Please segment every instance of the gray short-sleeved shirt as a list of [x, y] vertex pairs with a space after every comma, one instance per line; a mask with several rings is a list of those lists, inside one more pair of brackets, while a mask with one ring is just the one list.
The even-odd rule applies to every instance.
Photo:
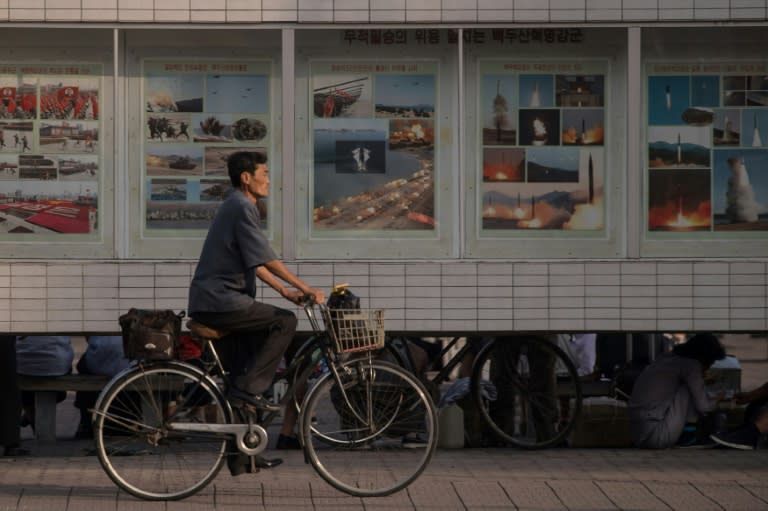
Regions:
[[277, 258], [259, 226], [260, 217], [257, 207], [240, 190], [233, 190], [227, 197], [218, 210], [208, 232], [196, 270], [190, 287], [188, 308], [191, 316], [196, 312], [225, 312], [245, 309], [253, 303], [256, 289], [255, 268]]

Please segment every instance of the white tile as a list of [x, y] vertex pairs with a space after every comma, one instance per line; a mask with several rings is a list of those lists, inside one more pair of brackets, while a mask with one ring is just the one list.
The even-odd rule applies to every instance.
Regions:
[[[154, 286], [158, 288], [167, 287], [174, 287], [189, 288], [190, 282], [190, 277], [186, 276], [178, 276], [174, 277], [164, 276], [159, 276], [154, 278]], [[140, 278], [146, 278], [145, 276]]]
[[392, 287], [405, 287], [406, 283], [406, 279], [404, 275], [372, 275], [370, 279], [371, 282], [371, 286]]
[[514, 324], [513, 320], [509, 319], [502, 319], [497, 317], [490, 319], [486, 319], [478, 323], [478, 327], [479, 331], [495, 332], [496, 331], [506, 331], [514, 329]]
[[[171, 298], [187, 300], [188, 298], [188, 288], [173, 288], [169, 287], [167, 288], [155, 288], [155, 298], [160, 299]], [[284, 308], [287, 307], [287, 303], [283, 303], [281, 306]], [[282, 300], [284, 298], [278, 297]]]
[[379, 9], [387, 10], [406, 9], [406, 0], [369, 0], [369, 5], [370, 9], [374, 10]]
[[119, 269], [118, 273], [121, 277], [126, 276], [154, 276], [155, 272], [155, 267], [151, 264], [126, 264], [124, 263], [119, 265]]
[[623, 262], [621, 265], [621, 272], [623, 276], [630, 275], [639, 275], [643, 276], [654, 275], [656, 274], [656, 263], [642, 262]]
[[44, 299], [13, 299], [11, 303], [10, 309], [12, 313], [12, 317], [16, 317], [16, 313], [23, 312], [39, 312], [45, 310], [46, 300]]
[[681, 274], [677, 275], [669, 274], [667, 275], [659, 275], [657, 278], [657, 282], [664, 285], [669, 286], [689, 287], [693, 285], [693, 278], [694, 278], [692, 274]]
[[81, 264], [69, 264], [57, 265], [53, 264], [46, 267], [46, 274], [49, 278], [53, 276], [69, 277], [76, 276], [82, 276], [83, 272], [83, 268]]
[[217, 23], [226, 21], [226, 10], [194, 10], [190, 12], [190, 22], [204, 22]]
[[766, 8], [766, 0], [730, 0], [731, 9], [740, 8], [756, 8], [761, 7]]
[[83, 327], [82, 329], [88, 332], [110, 332], [119, 333], [119, 326], [117, 322], [117, 318], [114, 319], [107, 321], [102, 320], [86, 321], [88, 320], [83, 321]]
[[510, 311], [514, 306], [514, 301], [512, 297], [496, 297], [492, 298], [477, 298], [477, 306], [479, 311], [496, 310]]
[[130, 308], [147, 309], [151, 309], [155, 307], [154, 298], [130, 297], [122, 297], [119, 301], [119, 310], [121, 314], [128, 311]]
[[85, 276], [83, 280], [83, 284], [84, 288], [103, 288], [107, 287], [112, 288], [116, 288], [118, 285], [119, 277], [116, 275], [112, 275], [110, 276], [107, 275], [103, 276]]
[[694, 299], [692, 296], [659, 296], [657, 299], [657, 305], [660, 311], [669, 308], [674, 308], [683, 307], [692, 308]]
[[382, 275], [386, 275], [399, 276], [405, 275], [405, 264], [371, 264], [370, 269], [370, 274], [378, 276]]
[[699, 8], [697, 7], [694, 11], [694, 20], [728, 20], [730, 12], [728, 8], [716, 9], [711, 9]]
[[651, 286], [623, 286], [621, 290], [621, 297], [656, 297], [656, 288]]
[[727, 319], [693, 319], [693, 329], [697, 330], [712, 331], [716, 332], [721, 331], [726, 331], [730, 330], [730, 321]]
[[730, 328], [737, 331], [764, 331], [766, 328], [766, 320], [762, 319], [731, 319], [729, 323]]
[[670, 308], [659, 309], [657, 315], [659, 320], [680, 319], [689, 319], [693, 317], [693, 312], [692, 308], [685, 308], [681, 307], [677, 308], [669, 307]]
[[387, 309], [385, 315], [390, 316], [390, 309], [404, 309], [404, 298], [401, 294], [401, 296], [385, 297], [380, 297], [372, 296], [370, 299], [370, 308], [380, 308]]
[[622, 297], [621, 305], [623, 309], [639, 309], [657, 308], [657, 301], [656, 297], [643, 297], [630, 296], [626, 297]]
[[660, 9], [675, 8], [675, 9], [688, 8], [694, 8], [694, 0], [658, 0], [658, 5]]
[[509, 287], [477, 287], [477, 297], [487, 297], [491, 299], [497, 299], [505, 297], [511, 298], [513, 295], [513, 288]]
[[514, 7], [516, 10], [523, 9], [549, 9], [549, 0], [514, 0]]
[[733, 8], [733, 6], [730, 10], [730, 19], [738, 20], [740, 19], [744, 20], [765, 19], [765, 8]]
[[541, 319], [515, 319], [515, 329], [521, 331], [525, 331], [540, 332], [549, 330], [549, 320], [545, 317]]
[[729, 302], [730, 308], [749, 308], [758, 307], [762, 308], [766, 307], [766, 297], [762, 296], [742, 297], [731, 296]]
[[9, 264], [0, 264], [0, 276], [10, 276], [11, 272], [11, 265]]
[[405, 324], [409, 330], [418, 331], [438, 331], [442, 329], [442, 322], [438, 319], [434, 320], [423, 319], [419, 320], [408, 320]]
[[693, 304], [694, 308], [699, 309], [704, 308], [729, 307], [729, 298], [726, 296], [722, 297], [695, 297], [693, 300]]
[[406, 12], [406, 21], [409, 23], [421, 22], [426, 23], [435, 23], [441, 21], [442, 12], [438, 9], [439, 10], [415, 10], [409, 8]]
[[621, 268], [620, 263], [585, 263], [584, 267], [586, 275], [617, 275], [621, 273]]
[[[190, 0], [190, 9], [194, 11], [195, 10], [225, 10], [227, 7], [226, 0]], [[169, 8], [164, 5], [160, 4], [164, 8]]]
[[[375, 23], [384, 23], [405, 22], [406, 18], [405, 11], [398, 9], [390, 9], [386, 10], [370, 10], [370, 22]], [[385, 3], [389, 1], [385, 0]]]
[[[349, 283], [351, 288], [357, 295], [357, 291], [361, 288], [367, 288], [370, 284], [368, 275], [336, 275], [333, 282], [340, 283]], [[325, 285], [320, 285], [321, 288], [325, 288]]]
[[658, 20], [658, 11], [655, 9], [630, 9], [624, 8], [622, 12], [622, 19], [625, 21], [653, 21]]
[[10, 273], [12, 277], [24, 276], [35, 277], [41, 277], [45, 276], [46, 272], [46, 265], [20, 264], [12, 264], [11, 266]]
[[549, 315], [550, 321], [554, 319], [580, 319], [585, 317], [585, 312], [583, 308], [563, 308], [561, 309], [550, 309]]
[[475, 297], [467, 298], [459, 298], [455, 297], [451, 298], [445, 297], [442, 300], [442, 306], [443, 310], [451, 309], [450, 315], [455, 313], [452, 309], [477, 309], [477, 300]]
[[496, 287], [510, 287], [514, 285], [514, 277], [510, 274], [506, 275], [477, 275], [477, 286]]
[[647, 275], [625, 274], [621, 275], [621, 282], [622, 286], [641, 286], [639, 287], [654, 286], [656, 283], [656, 275]]
[[585, 275], [554, 275], [550, 274], [549, 281], [549, 285], [553, 287], [558, 286], [585, 286]]
[[657, 287], [657, 296], [662, 297], [680, 297], [693, 296], [693, 288], [690, 286], [666, 285], [661, 285]]
[[621, 284], [621, 274], [597, 275], [588, 275], [590, 274], [584, 276], [584, 284], [588, 286], [617, 286]]
[[60, 287], [48, 287], [47, 290], [47, 298], [82, 298], [83, 296], [82, 288], [66, 287], [62, 288]]
[[678, 275], [689, 274], [693, 273], [693, 263], [680, 263], [658, 262], [657, 265], [657, 275]]
[[87, 276], [116, 276], [119, 271], [120, 265], [116, 264], [104, 264], [94, 263], [84, 265], [83, 270], [83, 274]]
[[294, 10], [270, 10], [262, 9], [262, 18], [264, 22], [297, 22], [298, 11]]
[[641, 331], [652, 330], [656, 330], [656, 322], [648, 319], [621, 319], [620, 324], [620, 329], [623, 330]]
[[658, 330], [662, 331], [673, 332], [684, 332], [688, 331], [693, 330], [693, 319], [682, 319], [666, 320], [658, 319], [657, 326]]
[[441, 303], [442, 299], [438, 296], [429, 298], [425, 297], [421, 297], [417, 298], [409, 296], [405, 296], [405, 304], [406, 308], [411, 309], [433, 309], [439, 311], [441, 307]]
[[186, 298], [165, 298], [159, 299], [159, 298], [155, 300], [155, 308], [160, 309], [168, 309], [172, 310], [176, 312], [181, 311], [185, 311], [187, 307], [187, 302]]
[[545, 275], [518, 275], [514, 277], [514, 282], [516, 287], [549, 287], [549, 277]]
[[440, 287], [425, 286], [425, 287], [418, 288], [414, 289], [410, 288], [405, 288], [409, 291], [406, 294], [415, 298], [420, 297], [428, 298], [435, 297], [439, 297], [442, 295], [442, 291]]
[[119, 325], [118, 323], [120, 314], [121, 315], [128, 310], [122, 311], [116, 308], [112, 309], [85, 309], [83, 312], [83, 321], [106, 321], [114, 317], [115, 324], [109, 328], [113, 329], [119, 329]]
[[[640, 308], [634, 309], [622, 308], [621, 316], [622, 320], [626, 320], [643, 319], [654, 320], [657, 316], [657, 310], [654, 308], [650, 308], [644, 309]], [[643, 329], [648, 329], [647, 324]]]
[[48, 324], [50, 330], [56, 330], [51, 323], [54, 322], [63, 321], [82, 322], [82, 310], [63, 310], [65, 309], [53, 310], [49, 309], [46, 314], [46, 321]]
[[472, 23], [477, 22], [477, 9], [463, 10], [446, 10], [444, 9], [441, 14], [441, 21], [446, 23], [457, 22], [463, 22]]
[[298, 9], [298, 0], [262, 0], [263, 9], [279, 10], [282, 9]]
[[586, 7], [586, 0], [549, 0], [549, 10], [568, 9], [579, 9], [583, 11]]
[[485, 22], [510, 22], [514, 21], [514, 12], [511, 7], [506, 10], [492, 10], [480, 9], [477, 13], [477, 21], [482, 23]]
[[473, 308], [472, 309], [460, 308], [458, 309], [443, 309], [442, 314], [442, 318], [449, 320], [467, 320], [476, 321], [477, 317], [477, 310]]
[[477, 287], [477, 276], [473, 274], [468, 275], [444, 275], [441, 279], [441, 283], [443, 287], [459, 286], [464, 287]]
[[46, 280], [45, 276], [24, 276], [13, 274], [11, 277], [11, 288], [42, 288], [46, 287]]
[[383, 298], [400, 297], [404, 297], [405, 295], [404, 289], [392, 286], [388, 287], [377, 287], [379, 286], [370, 288], [370, 298]]
[[45, 10], [45, 17], [46, 21], [81, 21], [81, 9], [49, 9], [51, 8]]
[[119, 286], [122, 288], [154, 288], [154, 284], [155, 280], [154, 276], [131, 276], [127, 277], [120, 277]]
[[[432, 263], [424, 264], [417, 263], [415, 264], [409, 264], [405, 266], [405, 274], [410, 277], [411, 276], [428, 276], [441, 275], [441, 265]], [[366, 265], [365, 270], [366, 275], [368, 272], [368, 267]]]
[[549, 318], [549, 325], [548, 329], [551, 331], [570, 332], [577, 331], [585, 330], [585, 320], [580, 318], [563, 319], [553, 318]]
[[589, 9], [599, 10], [608, 9], [621, 9], [622, 5], [622, 0], [586, 0], [586, 8]]
[[10, 325], [10, 331], [23, 332], [47, 332], [47, 324], [38, 317], [37, 319], [21, 320], [15, 320], [11, 321]]
[[617, 297], [621, 296], [621, 287], [617, 286], [585, 286], [585, 296], [590, 297]]
[[[478, 0], [417, 0], [424, 3], [422, 8], [427, 9], [459, 10], [476, 10], [478, 7]], [[413, 6], [414, 0], [407, 0], [407, 4], [409, 9]]]
[[458, 297], [475, 299], [477, 296], [477, 287], [443, 287], [442, 289], [443, 297], [448, 298], [453, 298]]
[[694, 274], [698, 276], [699, 275], [728, 275], [729, 271], [729, 263], [698, 262], [694, 264]]
[[585, 330], [594, 331], [604, 331], [619, 330], [621, 327], [621, 321], [618, 319], [612, 319], [608, 318], [602, 319], [588, 319], [590, 318], [584, 320], [584, 326]]
[[83, 303], [85, 310], [91, 310], [95, 311], [100, 310], [114, 310], [120, 308], [120, 303], [116, 295], [115, 297], [91, 298], [84, 298]]
[[693, 290], [694, 292], [694, 296], [713, 296], [715, 297], [722, 296], [734, 293], [734, 290], [739, 289], [745, 289], [743, 288], [723, 286], [703, 286], [694, 286]]
[[763, 319], [766, 317], [765, 308], [744, 308], [742, 309], [731, 309], [730, 314], [731, 319]]
[[10, 296], [12, 300], [21, 299], [31, 299], [46, 298], [46, 288], [39, 287], [33, 288], [17, 287], [13, 287], [10, 291]]
[[692, 20], [694, 17], [694, 13], [693, 9], [673, 9], [663, 9], [659, 11], [659, 21], [684, 20]]
[[514, 310], [537, 309], [548, 309], [549, 305], [549, 299], [545, 297], [528, 297], [524, 298], [517, 297], [513, 298], [514, 302]]
[[584, 299], [585, 307], [591, 308], [595, 308], [620, 307], [620, 301], [617, 297], [613, 296], [588, 296]]
[[584, 288], [576, 286], [567, 287], [563, 286], [564, 287], [549, 287], [549, 296], [556, 297], [584, 297]]
[[729, 273], [732, 275], [763, 274], [767, 273], [766, 272], [766, 263], [744, 262], [739, 263], [730, 263], [729, 268]]
[[584, 313], [584, 317], [587, 319], [609, 319], [618, 320], [620, 317], [620, 309], [616, 308], [585, 308]]
[[369, 20], [369, 10], [335, 10], [328, 12], [332, 12], [334, 22], [339, 23], [367, 23]]
[[515, 277], [519, 276], [528, 275], [548, 275], [549, 271], [549, 266], [546, 264], [522, 263], [518, 263], [514, 265], [514, 273]]
[[80, 276], [49, 276], [46, 280], [46, 285], [48, 288], [61, 287], [73, 287], [82, 288], [83, 284], [83, 278]]
[[693, 309], [694, 313], [693, 315], [694, 319], [703, 319], [705, 318], [720, 319], [729, 318], [729, 310], [726, 308], [712, 308], [708, 309], [704, 308]]
[[81, 0], [82, 9], [118, 9], [118, 0]]
[[190, 279], [192, 275], [191, 266], [183, 263], [177, 264], [157, 264], [154, 266], [155, 272], [155, 276], [160, 277], [186, 277]]
[[[437, 320], [441, 319], [442, 315], [440, 309], [413, 309], [409, 307], [405, 309], [405, 319], [433, 319]], [[386, 312], [385, 314], [385, 323], [386, 321]]]
[[587, 17], [586, 13], [584, 9], [580, 9], [576, 10], [572, 9], [564, 9], [560, 10], [550, 10], [550, 22], [581, 22], [586, 21]]
[[45, 9], [45, 0], [9, 0], [8, 4], [11, 9], [21, 9], [25, 8], [36, 9]]
[[138, 287], [121, 287], [119, 290], [119, 299], [146, 298], [154, 298], [154, 288]]
[[518, 286], [514, 288], [513, 295], [516, 298], [539, 297], [544, 297], [548, 296], [548, 288], [544, 287], [532, 287]]

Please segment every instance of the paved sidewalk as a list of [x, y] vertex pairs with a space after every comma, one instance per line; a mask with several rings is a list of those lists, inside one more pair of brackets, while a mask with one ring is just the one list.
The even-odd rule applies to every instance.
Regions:
[[430, 466], [420, 478], [406, 490], [386, 498], [360, 499], [336, 491], [317, 476], [299, 452], [279, 452], [286, 462], [280, 467], [234, 478], [224, 469], [213, 483], [199, 494], [180, 502], [145, 502], [118, 491], [102, 470], [96, 458], [84, 454], [91, 442], [60, 439], [54, 448], [43, 449], [32, 440], [24, 443], [34, 451], [32, 456], [14, 460], [0, 458], [0, 511], [253, 510], [329, 510], [355, 511], [396, 510], [606, 510], [621, 509], [644, 510], [768, 510], [768, 450], [744, 452], [724, 449], [647, 451], [631, 449], [556, 449], [540, 451], [526, 451], [514, 449], [479, 449], [439, 450]]

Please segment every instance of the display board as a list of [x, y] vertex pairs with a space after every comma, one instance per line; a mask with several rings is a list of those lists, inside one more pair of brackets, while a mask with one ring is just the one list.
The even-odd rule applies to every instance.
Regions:
[[[270, 156], [272, 139], [270, 84], [271, 66], [270, 61], [257, 61], [148, 59], [143, 62], [143, 164], [142, 201], [144, 216], [142, 236], [146, 238], [204, 237], [219, 205], [231, 188], [226, 166], [227, 158], [236, 151], [261, 152]], [[268, 228], [268, 209], [267, 199], [258, 202], [264, 229]]]
[[646, 237], [650, 240], [718, 240], [735, 238], [761, 240], [768, 238], [768, 81], [766, 62], [649, 62], [646, 66], [647, 83], [646, 104], [647, 124], [644, 160], [646, 172]]
[[63, 63], [29, 63], [0, 63], [0, 241], [49, 242], [87, 242], [100, 240], [103, 221], [104, 166], [102, 144], [102, 123], [103, 69], [101, 64], [79, 62]]
[[342, 231], [368, 236], [383, 232], [395, 232], [412, 237], [426, 236], [433, 237], [436, 224], [435, 209], [435, 152], [439, 142], [435, 127], [438, 110], [437, 92], [438, 80], [438, 66], [436, 62], [397, 63], [393, 62], [313, 62], [311, 83], [312, 131], [314, 152], [312, 182], [312, 233], [314, 237], [335, 236]]
[[599, 61], [568, 62], [564, 61], [538, 62], [502, 60], [480, 60], [478, 81], [477, 150], [478, 230], [480, 238], [530, 237], [566, 238], [605, 235], [605, 184], [606, 108], [607, 63]]

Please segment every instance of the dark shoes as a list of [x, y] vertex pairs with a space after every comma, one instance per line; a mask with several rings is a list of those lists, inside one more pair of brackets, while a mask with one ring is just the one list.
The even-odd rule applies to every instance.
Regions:
[[271, 412], [276, 412], [281, 410], [283, 406], [271, 402], [262, 395], [255, 395], [231, 386], [226, 396], [232, 401], [233, 405], [237, 405], [240, 402], [248, 404], [260, 410]]
[[301, 443], [297, 437], [293, 436], [289, 436], [280, 434], [278, 437], [276, 445], [276, 449], [281, 450], [298, 450], [302, 449]]
[[257, 455], [253, 457], [254, 461], [253, 466], [251, 463], [250, 457], [241, 453], [229, 455], [227, 461], [231, 476], [238, 476], [247, 473], [253, 473], [257, 472], [261, 469], [266, 469], [273, 468], [282, 464], [283, 460], [280, 458], [267, 459]]
[[723, 446], [743, 450], [754, 450], [759, 436], [759, 430], [753, 424], [749, 424], [737, 430], [727, 433], [718, 433], [710, 435], [710, 439]]

